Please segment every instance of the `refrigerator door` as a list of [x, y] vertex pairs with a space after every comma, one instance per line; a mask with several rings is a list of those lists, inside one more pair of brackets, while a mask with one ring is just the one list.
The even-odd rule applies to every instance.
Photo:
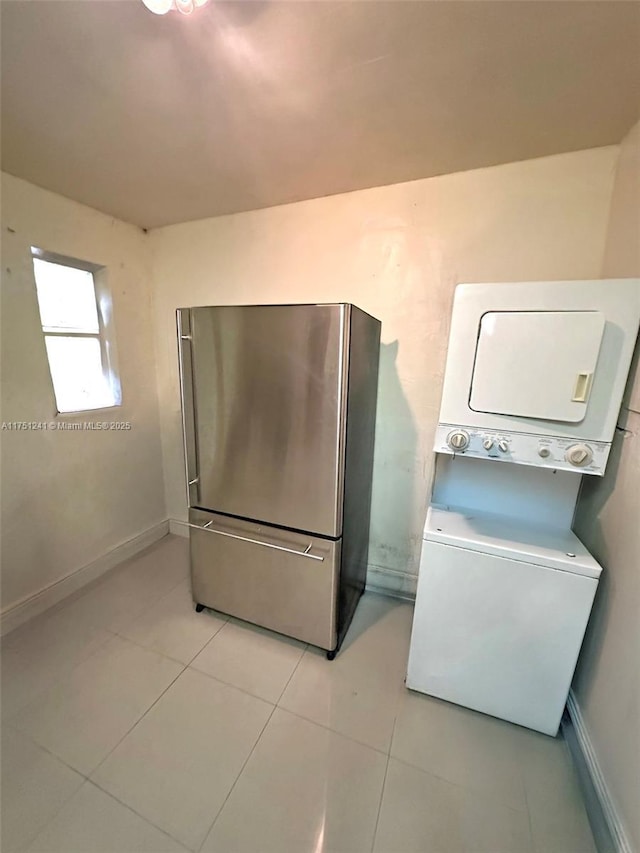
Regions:
[[195, 509], [189, 511], [192, 585], [193, 601], [329, 650], [335, 649], [337, 641], [336, 608], [340, 569], [341, 542], [283, 530]]
[[189, 495], [193, 506], [335, 538], [341, 535], [347, 346], [348, 305], [297, 305], [189, 308], [191, 375], [195, 453], [197, 489]]

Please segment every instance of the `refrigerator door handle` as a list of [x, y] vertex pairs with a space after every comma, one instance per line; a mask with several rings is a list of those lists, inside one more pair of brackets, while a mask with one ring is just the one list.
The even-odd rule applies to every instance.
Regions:
[[300, 551], [254, 539], [233, 534], [212, 528], [213, 521], [209, 521], [203, 525], [199, 525], [188, 523], [189, 527], [237, 540], [292, 554], [296, 556], [302, 557], [318, 561], [325, 561], [323, 556], [314, 555], [310, 553], [313, 543], [311, 542], [304, 551]]
[[185, 469], [188, 507], [198, 503], [200, 481], [198, 469], [198, 462], [194, 421], [193, 417], [194, 407], [193, 364], [191, 321], [189, 309], [179, 309], [177, 313], [178, 325], [178, 338], [180, 381], [182, 404], [181, 408], [182, 413]]

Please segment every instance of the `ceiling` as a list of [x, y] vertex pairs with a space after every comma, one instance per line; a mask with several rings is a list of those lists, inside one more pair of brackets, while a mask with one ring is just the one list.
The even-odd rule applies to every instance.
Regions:
[[640, 3], [630, 0], [519, 0], [469, 0], [317, 2], [266, 0], [211, 3], [188, 18], [172, 13], [160, 18], [147, 11], [139, 0], [2, 0], [2, 166], [5, 171], [145, 228], [618, 142], [640, 114]]

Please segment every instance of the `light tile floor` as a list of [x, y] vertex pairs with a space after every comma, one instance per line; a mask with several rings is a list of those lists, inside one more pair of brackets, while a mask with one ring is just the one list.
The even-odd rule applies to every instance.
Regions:
[[2, 649], [2, 852], [35, 851], [46, 853], [158, 853], [187, 850], [214, 853], [404, 853], [467, 853], [594, 853], [593, 840], [565, 743], [404, 689], [412, 606], [368, 593], [362, 599], [340, 655], [330, 663], [319, 650], [212, 612], [194, 613], [189, 591], [187, 541], [170, 535], [70, 599], [4, 638]]

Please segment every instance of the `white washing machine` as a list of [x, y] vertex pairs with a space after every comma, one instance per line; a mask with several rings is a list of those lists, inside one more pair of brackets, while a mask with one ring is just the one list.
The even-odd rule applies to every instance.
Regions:
[[556, 735], [602, 568], [570, 530], [530, 524], [517, 520], [466, 510], [448, 510], [431, 506], [425, 528], [408, 673], [407, 686], [453, 702], [552, 735]]
[[438, 455], [432, 499], [425, 528], [407, 675], [407, 687], [553, 735], [557, 732], [602, 569], [571, 530], [582, 474], [604, 475], [640, 321], [640, 279], [604, 281], [461, 285], [456, 289], [440, 414], [434, 449]]

